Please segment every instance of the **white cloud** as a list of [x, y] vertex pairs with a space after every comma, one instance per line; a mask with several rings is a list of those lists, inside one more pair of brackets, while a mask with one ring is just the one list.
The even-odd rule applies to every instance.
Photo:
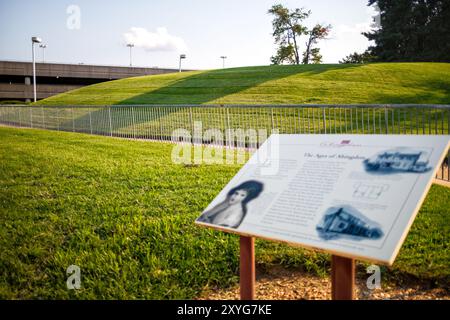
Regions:
[[348, 26], [350, 25], [339, 25], [336, 29], [335, 36], [338, 38], [359, 35], [363, 32], [365, 32], [370, 31], [371, 27], [369, 22], [365, 23], [359, 23], [354, 25]]
[[146, 50], [151, 51], [172, 51], [183, 52], [187, 50], [186, 44], [182, 38], [174, 36], [169, 34], [167, 29], [163, 27], [156, 28], [156, 32], [152, 32], [140, 27], [131, 27], [129, 31], [124, 33], [123, 37], [126, 43], [131, 43], [135, 45], [135, 47], [140, 47]]

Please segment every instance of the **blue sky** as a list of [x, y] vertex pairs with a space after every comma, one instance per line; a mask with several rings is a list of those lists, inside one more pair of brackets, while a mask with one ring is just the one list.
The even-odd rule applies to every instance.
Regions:
[[[337, 63], [339, 59], [354, 51], [363, 51], [370, 43], [359, 33], [369, 28], [374, 11], [367, 7], [367, 0], [342, 0], [338, 1], [324, 0], [269, 1], [263, 0], [193, 0], [189, 1], [173, 0], [130, 0], [126, 1], [104, 0], [68, 1], [58, 0], [0, 0], [0, 60], [18, 60], [29, 61], [31, 57], [31, 36], [36, 35], [41, 37], [48, 46], [45, 50], [45, 60], [51, 62], [124, 65], [129, 65], [129, 52], [126, 46], [126, 38], [138, 42], [133, 50], [133, 65], [143, 66], [178, 67], [178, 54], [186, 52], [187, 58], [183, 63], [183, 67], [195, 69], [213, 69], [222, 67], [221, 55], [227, 56], [226, 67], [232, 67], [269, 64], [276, 47], [273, 42], [271, 20], [266, 11], [275, 3], [281, 3], [291, 8], [304, 7], [313, 11], [311, 16], [306, 22], [307, 26], [318, 23], [332, 23], [333, 31], [329, 39], [320, 44], [325, 63]], [[37, 50], [37, 61], [42, 61], [42, 49]], [[73, 4], [80, 14], [78, 19]], [[303, 49], [305, 39], [301, 41]]]

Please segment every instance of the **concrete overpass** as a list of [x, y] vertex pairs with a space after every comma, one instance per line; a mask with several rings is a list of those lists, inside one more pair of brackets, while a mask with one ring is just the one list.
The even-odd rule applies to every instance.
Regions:
[[[167, 69], [135, 67], [104, 66], [96, 65], [74, 64], [44, 63], [36, 63], [37, 87], [37, 99], [43, 99], [64, 92], [88, 85], [106, 81], [130, 77], [178, 72], [178, 69]], [[0, 61], [0, 101], [9, 100], [31, 101], [33, 99], [32, 70], [32, 62], [24, 62]]]

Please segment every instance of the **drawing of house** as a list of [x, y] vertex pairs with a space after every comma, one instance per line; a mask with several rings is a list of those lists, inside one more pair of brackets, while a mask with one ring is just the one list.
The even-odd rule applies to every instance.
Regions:
[[431, 169], [428, 165], [427, 153], [423, 151], [414, 150], [410, 149], [396, 149], [394, 150], [384, 151], [368, 159], [364, 160], [365, 167], [369, 171], [401, 171], [416, 172], [420, 173], [425, 172]]
[[343, 235], [364, 238], [375, 239], [379, 238], [384, 234], [378, 226], [372, 226], [369, 220], [364, 218], [360, 213], [359, 217], [354, 214], [350, 213], [348, 209], [341, 207], [325, 214], [321, 221], [317, 226], [316, 229], [321, 237], [327, 240], [339, 237]]

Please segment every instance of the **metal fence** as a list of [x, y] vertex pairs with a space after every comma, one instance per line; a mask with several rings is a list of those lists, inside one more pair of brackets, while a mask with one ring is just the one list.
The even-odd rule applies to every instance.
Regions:
[[[203, 132], [212, 129], [219, 130], [227, 140], [228, 145], [251, 147], [258, 147], [262, 140], [255, 145], [246, 134], [229, 136], [230, 129], [239, 129], [244, 132], [251, 130], [265, 130], [269, 133], [276, 128], [280, 133], [325, 134], [433, 134], [437, 135], [450, 134], [450, 105], [174, 105], [126, 105], [104, 106], [28, 106], [8, 105], [0, 107], [0, 123], [13, 126], [85, 133], [115, 137], [161, 141], [172, 141], [174, 130], [182, 128], [192, 133], [199, 124]], [[450, 156], [448, 154], [437, 175], [438, 179], [450, 181], [448, 166]], [[209, 138], [204, 137], [194, 142], [206, 144], [213, 143]]]

